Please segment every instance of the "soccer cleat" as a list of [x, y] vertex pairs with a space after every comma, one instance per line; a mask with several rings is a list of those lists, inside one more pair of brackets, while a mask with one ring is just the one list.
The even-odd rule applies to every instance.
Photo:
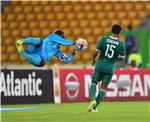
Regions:
[[92, 111], [93, 112], [98, 112], [97, 108], [93, 108]]
[[24, 51], [22, 45], [23, 41], [22, 43], [22, 40], [18, 40], [16, 43], [16, 47], [19, 53], [21, 54], [22, 51]]
[[94, 109], [92, 108], [96, 106], [96, 100], [92, 100], [94, 101], [91, 101], [90, 105], [88, 106], [87, 111], [90, 112]]

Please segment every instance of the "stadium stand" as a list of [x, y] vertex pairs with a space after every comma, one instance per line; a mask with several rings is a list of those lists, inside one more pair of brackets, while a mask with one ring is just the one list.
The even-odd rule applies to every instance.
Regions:
[[[90, 62], [91, 58], [91, 54], [94, 49], [99, 37], [109, 30], [112, 24], [121, 24], [124, 28], [131, 23], [134, 28], [138, 27], [142, 22], [142, 20], [148, 17], [148, 11], [150, 11], [150, 2], [126, 2], [126, 4], [123, 2], [115, 2], [115, 3], [107, 1], [108, 2], [93, 1], [95, 2], [85, 1], [83, 2], [81, 1], [72, 2], [70, 1], [16, 1], [11, 1], [8, 5], [4, 7], [1, 18], [2, 38], [2, 53], [1, 58], [2, 64], [5, 63], [21, 64], [28, 63], [24, 59], [20, 57], [15, 47], [15, 43], [17, 39], [20, 39], [34, 36], [43, 38], [47, 36], [52, 32], [59, 28], [64, 30], [68, 38], [74, 40], [81, 37], [87, 38], [88, 42], [89, 42], [89, 46], [85, 54], [79, 53], [75, 59], [72, 63], [83, 63], [83, 61]], [[68, 48], [62, 47], [61, 49], [67, 53], [71, 51], [72, 48]]]

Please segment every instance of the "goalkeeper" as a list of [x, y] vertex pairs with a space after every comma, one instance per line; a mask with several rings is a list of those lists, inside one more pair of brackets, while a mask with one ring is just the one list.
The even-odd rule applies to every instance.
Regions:
[[[60, 45], [69, 46], [75, 45], [76, 43], [76, 41], [74, 41], [66, 40], [65, 37], [64, 32], [60, 30], [55, 31], [57, 32], [51, 34], [43, 40], [39, 38], [28, 38], [22, 39], [17, 41], [16, 44], [17, 49], [21, 56], [22, 56], [31, 64], [35, 66], [40, 67], [44, 66], [52, 57], [53, 56], [57, 57], [59, 59], [66, 64], [72, 61], [74, 58], [77, 52], [77, 49], [76, 49], [68, 56], [64, 55], [66, 54], [60, 51]], [[26, 52], [24, 50], [22, 46], [23, 44], [27, 44], [29, 45]]]

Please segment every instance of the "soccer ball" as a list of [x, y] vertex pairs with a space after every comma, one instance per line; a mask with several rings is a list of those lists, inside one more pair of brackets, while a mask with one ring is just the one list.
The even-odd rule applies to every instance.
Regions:
[[85, 39], [79, 38], [81, 39], [76, 40], [76, 44], [74, 45], [76, 45], [76, 49], [80, 51], [84, 50], [88, 47], [88, 43], [86, 39]]

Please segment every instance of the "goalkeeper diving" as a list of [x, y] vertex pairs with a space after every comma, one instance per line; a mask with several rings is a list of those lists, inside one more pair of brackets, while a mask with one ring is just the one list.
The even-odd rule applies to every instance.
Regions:
[[[54, 56], [58, 58], [61, 61], [66, 64], [67, 64], [73, 60], [75, 56], [78, 51], [83, 50], [87, 48], [87, 41], [84, 39], [79, 39], [76, 41], [66, 40], [64, 32], [61, 30], [57, 30], [56, 32], [51, 34], [48, 36], [43, 40], [40, 38], [28, 38], [22, 39], [17, 41], [16, 44], [17, 49], [21, 56], [22, 56], [31, 64], [37, 67], [41, 67], [45, 65], [50, 59], [51, 61], [52, 56]], [[67, 56], [64, 52], [61, 52], [60, 47], [61, 45], [68, 46], [75, 46], [75, 48], [71, 54]], [[29, 45], [26, 52], [25, 50], [24, 52], [23, 46], [24, 44], [28, 44]]]

